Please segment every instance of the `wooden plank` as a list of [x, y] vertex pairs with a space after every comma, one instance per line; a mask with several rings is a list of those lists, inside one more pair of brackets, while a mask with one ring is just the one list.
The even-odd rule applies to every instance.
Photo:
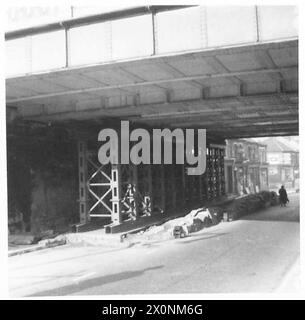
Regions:
[[78, 155], [79, 177], [79, 219], [81, 224], [84, 224], [90, 221], [90, 217], [88, 211], [88, 200], [87, 179], [87, 154], [86, 156], [87, 150], [87, 145], [86, 141], [82, 140], [78, 140]]

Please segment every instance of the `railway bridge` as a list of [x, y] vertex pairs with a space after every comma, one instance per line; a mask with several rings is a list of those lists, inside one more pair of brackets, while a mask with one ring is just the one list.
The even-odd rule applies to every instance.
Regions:
[[[31, 201], [27, 209], [39, 220], [39, 212], [47, 216], [77, 212], [77, 222], [85, 224], [94, 219], [100, 219], [114, 226], [123, 224], [127, 220], [137, 221], [142, 217], [205, 203], [225, 195], [224, 156], [225, 139], [298, 134], [298, 32], [296, 22], [296, 8], [292, 6], [253, 6], [231, 7], [181, 6], [145, 6], [69, 19], [29, 28], [6, 32], [6, 94], [9, 167], [12, 190], [29, 178], [35, 181], [35, 187], [27, 187]], [[128, 120], [133, 128], [207, 129], [207, 171], [202, 176], [188, 176], [183, 164], [137, 165], [100, 165], [97, 158], [98, 143], [97, 134], [103, 128], [118, 128], [121, 120]]]

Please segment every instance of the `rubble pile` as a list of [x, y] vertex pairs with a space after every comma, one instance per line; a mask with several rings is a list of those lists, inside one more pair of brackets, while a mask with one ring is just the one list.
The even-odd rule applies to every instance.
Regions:
[[183, 238], [202, 229], [215, 225], [222, 221], [230, 221], [238, 219], [243, 216], [272, 205], [278, 204], [278, 197], [275, 192], [263, 191], [256, 194], [252, 194], [236, 198], [236, 199], [229, 204], [219, 207], [211, 207], [207, 208], [203, 207], [195, 209], [188, 213], [186, 216], [173, 219], [166, 222], [158, 226], [152, 226], [133, 235], [128, 236], [130, 241], [132, 237], [132, 242], [136, 243], [138, 241], [162, 241], [177, 238]]
[[174, 238], [182, 238], [187, 236], [191, 233], [196, 232], [204, 228], [217, 224], [221, 221], [222, 217], [223, 209], [219, 207], [209, 208], [203, 208], [194, 209], [188, 214], [186, 216], [170, 220], [166, 222], [159, 226], [153, 226], [145, 230], [140, 232], [133, 236], [133, 241], [137, 238], [145, 241], [145, 240], [149, 241], [153, 240], [162, 241]]
[[216, 209], [212, 210], [204, 207], [203, 208], [199, 208], [191, 211], [189, 214], [184, 217], [176, 219], [169, 221], [165, 224], [171, 231], [172, 235], [176, 238], [184, 237], [191, 233], [196, 232], [204, 228], [209, 226], [214, 225], [220, 222], [219, 217], [218, 211]]
[[238, 219], [243, 216], [254, 212], [261, 209], [265, 208], [269, 206], [278, 204], [278, 197], [276, 193], [267, 191], [263, 191], [256, 194], [252, 194], [235, 199], [226, 209], [227, 213], [228, 213], [229, 219], [234, 220]]

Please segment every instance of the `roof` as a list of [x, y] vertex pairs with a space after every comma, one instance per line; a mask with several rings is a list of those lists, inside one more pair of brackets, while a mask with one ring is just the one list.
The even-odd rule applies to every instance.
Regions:
[[299, 149], [298, 144], [285, 138], [279, 137], [272, 137], [265, 140], [264, 139], [264, 144], [268, 145], [267, 146], [267, 151], [270, 152], [299, 152]]
[[249, 143], [251, 143], [257, 145], [261, 147], [265, 147], [267, 145], [263, 142], [259, 141], [254, 138], [246, 138], [248, 139], [243, 139], [245, 140]]
[[296, 152], [299, 152], [299, 144], [295, 141], [285, 138], [281, 137], [278, 137], [278, 139], [281, 143], [285, 144], [288, 148], [292, 149]]

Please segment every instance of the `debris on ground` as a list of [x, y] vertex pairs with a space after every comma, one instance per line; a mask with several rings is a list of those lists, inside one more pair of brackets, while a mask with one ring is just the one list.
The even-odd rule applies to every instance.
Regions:
[[29, 245], [34, 244], [38, 242], [37, 238], [33, 235], [29, 234], [12, 234], [8, 236], [8, 241], [9, 245]]
[[242, 216], [270, 206], [278, 204], [278, 195], [274, 192], [262, 191], [258, 193], [242, 196], [237, 198], [228, 204], [222, 206], [205, 208], [205, 207], [198, 208], [193, 210], [183, 217], [172, 219], [158, 226], [152, 226], [135, 234], [129, 234], [126, 238], [127, 241], [134, 243], [145, 241], [162, 241], [177, 238], [183, 238], [189, 236], [190, 234], [211, 226], [216, 225], [222, 221], [226, 222], [238, 219]]
[[48, 248], [66, 244], [67, 241], [65, 235], [60, 235], [54, 238], [50, 238], [41, 240], [39, 242], [40, 245], [43, 245]]
[[276, 205], [279, 203], [278, 197], [276, 193], [272, 191], [262, 191], [256, 194], [251, 194], [237, 198], [226, 208], [230, 219], [234, 220], [238, 219], [243, 216], [257, 211], [261, 209]]
[[182, 238], [186, 237], [190, 234], [198, 231], [204, 228], [212, 226], [217, 224], [221, 221], [223, 209], [219, 207], [209, 208], [202, 207], [193, 210], [185, 216], [173, 219], [166, 222], [161, 225], [157, 226], [152, 226], [145, 230], [140, 231], [137, 234], [129, 235], [128, 234], [127, 241], [137, 243], [137, 240], [142, 241], [162, 241], [171, 239], [176, 238]]
[[185, 216], [169, 220], [160, 225], [154, 225], [149, 227], [145, 230], [132, 234], [125, 234], [124, 238], [114, 235], [101, 236], [100, 232], [78, 233], [71, 233], [59, 235], [50, 230], [45, 231], [35, 236], [29, 234], [17, 235], [9, 235], [9, 242], [14, 245], [25, 245], [38, 244], [46, 248], [65, 244], [86, 245], [97, 245], [121, 247], [147, 241], [163, 241], [176, 238], [183, 238], [188, 236], [193, 233], [217, 224], [222, 221], [226, 222], [238, 219], [243, 216], [267, 207], [278, 204], [278, 197], [275, 192], [263, 191], [256, 194], [251, 194], [235, 198], [234, 200], [229, 203], [220, 206], [202, 207], [192, 210]]
[[49, 239], [53, 238], [57, 236], [57, 234], [55, 234], [53, 230], [44, 230], [46, 231], [42, 231], [38, 234], [25, 233], [9, 234], [8, 237], [8, 243], [11, 245], [31, 245], [36, 244], [40, 241], [45, 239]]
[[168, 222], [164, 224], [167, 225], [171, 227], [172, 233], [174, 237], [184, 237], [188, 235], [189, 235], [189, 233], [195, 232], [200, 230], [205, 226], [211, 225], [212, 223], [212, 216], [208, 208], [198, 208], [198, 209], [192, 210], [190, 213], [183, 217], [176, 219], [168, 221]]

